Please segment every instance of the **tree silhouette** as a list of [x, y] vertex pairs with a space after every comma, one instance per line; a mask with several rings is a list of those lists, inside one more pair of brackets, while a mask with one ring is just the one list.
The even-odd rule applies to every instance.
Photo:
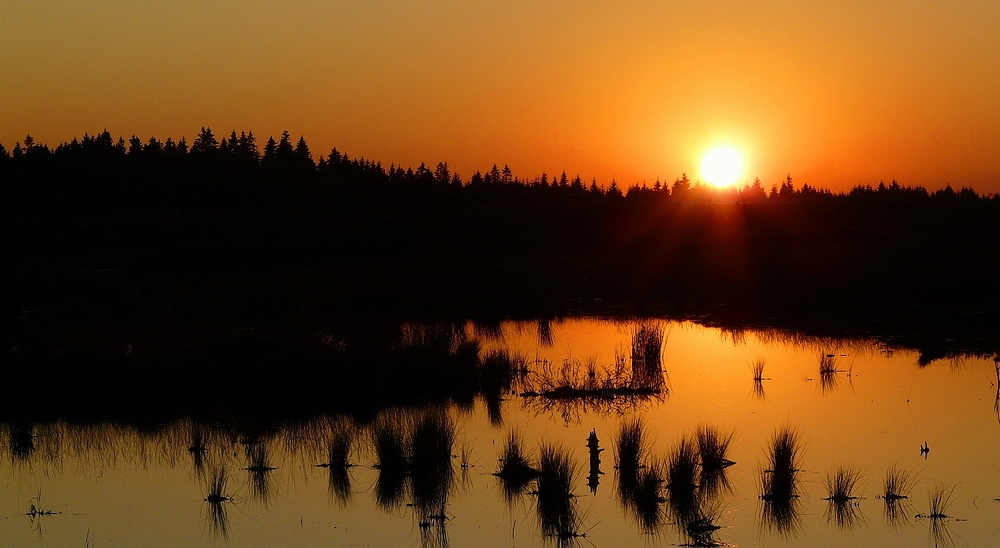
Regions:
[[219, 144], [211, 129], [203, 126], [195, 140], [191, 148], [191, 152], [196, 153], [208, 153], [216, 150]]

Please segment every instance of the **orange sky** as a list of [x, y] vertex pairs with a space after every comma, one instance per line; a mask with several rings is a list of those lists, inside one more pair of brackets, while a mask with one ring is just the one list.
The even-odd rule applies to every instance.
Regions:
[[335, 146], [348, 153], [405, 165], [446, 161], [463, 176], [505, 162], [522, 177], [565, 170], [602, 181], [672, 180], [684, 171], [697, 176], [700, 155], [711, 145], [725, 142], [745, 152], [749, 179], [756, 173], [769, 185], [790, 172], [795, 180], [838, 190], [883, 179], [938, 188], [947, 184], [1000, 192], [1000, 2], [989, 0], [954, 2], [897, 1], [679, 2], [486, 1], [138, 2], [0, 0], [0, 140], [8, 149], [28, 133], [49, 145], [107, 127], [112, 134], [192, 138], [202, 124], [221, 132], [251, 128], [262, 141], [285, 130], [306, 137], [317, 156]]

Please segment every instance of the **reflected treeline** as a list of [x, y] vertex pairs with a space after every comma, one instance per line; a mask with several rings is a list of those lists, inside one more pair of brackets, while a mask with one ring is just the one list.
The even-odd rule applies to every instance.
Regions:
[[[347, 324], [309, 333], [293, 328], [230, 330], [225, 336], [192, 350], [185, 343], [169, 351], [177, 354], [169, 361], [155, 349], [133, 351], [131, 344], [105, 351], [80, 354], [57, 352], [28, 353], [20, 350], [11, 356], [17, 367], [11, 383], [27, 382], [27, 371], [19, 367], [31, 367], [31, 378], [48, 378], [46, 389], [59, 392], [64, 396], [47, 400], [46, 405], [27, 407], [11, 399], [0, 403], [0, 418], [16, 424], [62, 418], [81, 422], [111, 420], [139, 424], [155, 424], [186, 416], [204, 421], [264, 423], [272, 417], [307, 418], [330, 412], [345, 412], [369, 419], [385, 407], [452, 403], [469, 408], [479, 396], [489, 404], [493, 421], [501, 423], [500, 402], [513, 391], [526, 369], [526, 359], [506, 350], [483, 352], [483, 341], [471, 333], [478, 329], [460, 322], [456, 323], [364, 325]], [[30, 448], [30, 437], [14, 435], [21, 445]]]
[[[93, 334], [83, 346], [66, 350], [48, 340], [12, 346], [10, 383], [27, 386], [44, 376], [47, 390], [60, 391], [64, 396], [46, 400], [45, 406], [29, 405], [20, 395], [0, 401], [0, 419], [16, 425], [62, 418], [80, 422], [112, 420], [154, 425], [180, 417], [193, 417], [206, 422], [239, 419], [257, 423], [276, 416], [291, 418], [346, 412], [368, 419], [385, 407], [453, 403], [468, 407], [479, 397], [487, 403], [492, 423], [501, 425], [503, 402], [513, 394], [525, 394], [528, 404], [575, 419], [582, 411], [627, 412], [666, 398], [668, 390], [662, 355], [666, 339], [666, 321], [645, 319], [618, 320], [628, 326], [629, 338], [625, 347], [617, 350], [611, 363], [600, 362], [596, 357], [565, 359], [561, 364], [530, 360], [505, 346], [504, 331], [533, 330], [538, 338], [552, 341], [550, 320], [504, 323], [459, 321], [422, 324], [369, 320], [330, 319], [311, 326], [293, 324], [211, 331], [212, 338], [193, 341], [183, 338], [163, 347], [135, 332], [135, 338]], [[845, 370], [824, 353], [819, 362], [820, 391], [834, 390]], [[880, 352], [887, 347], [878, 341], [853, 342], [853, 352]], [[754, 371], [754, 394], [763, 397], [763, 368]], [[795, 344], [833, 344], [827, 339], [812, 341], [788, 335]], [[30, 437], [17, 438], [30, 448]]]

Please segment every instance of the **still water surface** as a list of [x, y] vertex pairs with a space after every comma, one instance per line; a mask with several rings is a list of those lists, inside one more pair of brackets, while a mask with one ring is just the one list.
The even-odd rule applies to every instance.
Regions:
[[[995, 358], [968, 356], [918, 365], [918, 354], [873, 341], [814, 339], [766, 331], [730, 332], [686, 322], [570, 320], [555, 323], [506, 323], [486, 329], [468, 325], [456, 337], [477, 343], [479, 356], [505, 362], [498, 398], [478, 398], [474, 404], [382, 410], [377, 417], [322, 416], [266, 430], [180, 420], [154, 427], [57, 422], [3, 425], [0, 542], [5, 546], [673, 546], [1000, 546], [1000, 426]], [[731, 441], [723, 458], [734, 463], [713, 473], [703, 468], [696, 434], [700, 427]], [[512, 432], [521, 442], [526, 474], [495, 477]], [[907, 497], [886, 506], [884, 478], [892, 466], [907, 475], [899, 491]], [[773, 446], [779, 432], [791, 433], [793, 465], [783, 466]], [[631, 458], [622, 430], [640, 424], [642, 451]], [[836, 471], [845, 469], [843, 497], [827, 501]], [[403, 338], [417, 339], [422, 326], [403, 326]], [[764, 365], [756, 382], [754, 364]]]

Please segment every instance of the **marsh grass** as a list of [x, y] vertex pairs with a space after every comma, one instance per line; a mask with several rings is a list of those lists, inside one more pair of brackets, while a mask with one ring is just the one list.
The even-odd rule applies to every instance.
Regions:
[[267, 445], [259, 440], [245, 445], [245, 451], [248, 465], [245, 469], [249, 475], [250, 494], [257, 500], [266, 505], [272, 496], [272, 489], [271, 472], [278, 468], [270, 466]]
[[761, 524], [767, 529], [772, 530], [783, 536], [792, 536], [800, 529], [800, 519], [798, 505], [800, 487], [798, 476], [800, 471], [798, 463], [802, 449], [798, 433], [790, 427], [783, 427], [774, 433], [769, 441], [766, 457], [766, 462], [760, 474], [761, 493], [760, 498], [762, 502], [761, 515]]
[[998, 423], [1000, 423], [1000, 356], [995, 356], [993, 359], [995, 370], [996, 381], [995, 379], [995, 388], [996, 386], [995, 394], [994, 411], [997, 415]]
[[354, 428], [346, 424], [332, 428], [327, 450], [327, 461], [317, 466], [328, 468], [328, 488], [330, 496], [342, 507], [346, 507], [350, 500], [352, 492], [350, 469], [355, 466], [350, 459], [352, 449], [354, 442]]
[[572, 491], [576, 472], [568, 452], [561, 447], [543, 442], [539, 452], [539, 475], [537, 481], [537, 507], [542, 534], [557, 541], [558, 545], [568, 545], [583, 534], [580, 530], [579, 516], [576, 507], [575, 496]]
[[665, 326], [659, 322], [649, 322], [637, 325], [632, 329], [631, 340], [632, 386], [636, 388], [660, 388], [664, 383], [664, 378], [662, 362], [662, 352], [666, 337]]
[[540, 368], [529, 375], [524, 385], [526, 389], [521, 395], [529, 406], [541, 411], [556, 411], [568, 422], [587, 411], [624, 414], [652, 401], [662, 401], [667, 393], [665, 383], [652, 383], [644, 380], [645, 374], [640, 373], [637, 379], [634, 371], [630, 370], [627, 357], [616, 351], [614, 362], [608, 367], [600, 365], [596, 356], [592, 356], [586, 360], [565, 359], [559, 367], [546, 360], [535, 362]]
[[722, 470], [737, 463], [726, 458], [734, 435], [734, 432], [724, 433], [714, 427], [703, 425], [697, 428], [696, 433], [697, 443], [701, 461], [702, 470]]
[[651, 443], [648, 438], [645, 425], [641, 418], [635, 418], [622, 423], [615, 434], [614, 440], [615, 465], [618, 481], [618, 491], [619, 497], [624, 503], [633, 499], [639, 482], [639, 473], [647, 464]]
[[936, 485], [928, 492], [928, 504], [929, 512], [925, 517], [932, 520], [946, 519], [950, 517], [947, 513], [949, 507], [955, 490], [957, 486], [949, 486], [943, 484]]
[[945, 484], [937, 484], [928, 491], [928, 514], [916, 514], [917, 519], [925, 519], [929, 521], [929, 533], [931, 542], [936, 546], [949, 547], [955, 545], [948, 522], [952, 516], [947, 514], [956, 486], [949, 486]]
[[722, 528], [715, 523], [721, 516], [721, 511], [717, 508], [699, 508], [700, 513], [697, 517], [686, 524], [683, 531], [687, 536], [689, 540], [686, 546], [704, 548], [724, 546], [724, 544], [716, 538], [716, 532]]
[[837, 367], [837, 358], [836, 354], [821, 351], [819, 357], [819, 390], [825, 394], [834, 391], [839, 383], [839, 379], [838, 375], [845, 371]]
[[662, 462], [652, 462], [643, 467], [638, 473], [634, 488], [630, 492], [627, 507], [638, 525], [641, 532], [645, 534], [656, 534], [667, 522], [667, 517], [663, 505], [666, 501], [664, 489], [666, 483], [664, 470], [666, 465]]
[[204, 429], [197, 424], [193, 424], [191, 432], [191, 441], [187, 451], [192, 455], [193, 465], [196, 477], [200, 479], [204, 477], [205, 469], [205, 454], [207, 451]]
[[765, 361], [763, 358], [759, 358], [750, 363], [752, 375], [752, 395], [759, 400], [763, 400], [766, 396], [763, 384], [763, 380], [771, 380], [764, 377]]
[[828, 522], [832, 522], [842, 529], [848, 530], [864, 520], [856, 501], [859, 497], [855, 493], [856, 486], [861, 479], [861, 473], [855, 468], [846, 466], [840, 466], [832, 474], [828, 473], [826, 477], [827, 491], [828, 496], [823, 499], [829, 502], [826, 511], [826, 518]]
[[734, 432], [724, 433], [718, 429], [707, 425], [697, 427], [696, 434], [701, 466], [700, 470], [699, 487], [700, 491], [708, 496], [713, 496], [725, 490], [730, 489], [729, 481], [725, 470], [736, 463], [727, 458]]
[[855, 489], [858, 483], [861, 479], [861, 474], [857, 469], [847, 466], [839, 466], [832, 474], [828, 473], [826, 477], [827, 490], [828, 496], [823, 499], [826, 500], [841, 503], [855, 500], [860, 497], [855, 496]]
[[455, 424], [444, 411], [433, 411], [426, 414], [416, 424], [412, 432], [410, 445], [412, 449], [411, 468], [411, 477], [413, 504], [422, 519], [444, 519], [448, 496], [454, 484], [453, 452], [456, 438]]
[[654, 400], [662, 400], [667, 392], [665, 375], [662, 364], [662, 349], [666, 339], [665, 328], [659, 321], [635, 325], [631, 332], [630, 355], [625, 348], [616, 349], [613, 363], [606, 367], [600, 364], [596, 356], [592, 356], [584, 361], [568, 358], [558, 368], [548, 361], [539, 361], [540, 369], [528, 376], [522, 396], [530, 399], [528, 403], [544, 410], [558, 410], [568, 421], [583, 411], [614, 412], [622, 413]]
[[697, 482], [698, 476], [699, 460], [696, 441], [690, 438], [685, 437], [667, 454], [667, 489], [673, 492], [694, 490], [698, 487]]
[[377, 462], [374, 466], [378, 471], [375, 486], [374, 494], [377, 505], [386, 510], [400, 506], [405, 498], [406, 481], [409, 475], [409, 455], [410, 451], [406, 434], [404, 429], [406, 418], [392, 414], [380, 416], [371, 427], [371, 436]]
[[212, 536], [227, 541], [229, 537], [229, 526], [228, 511], [225, 503], [234, 501], [227, 491], [228, 477], [225, 466], [221, 466], [213, 470], [208, 481], [208, 492], [205, 501], [208, 505], [209, 528]]
[[684, 437], [667, 453], [666, 462], [666, 490], [668, 494], [668, 509], [673, 519], [683, 528], [700, 517], [700, 501], [697, 493], [698, 461], [697, 443], [693, 438]]
[[536, 331], [538, 344], [543, 347], [550, 347], [554, 344], [550, 320], [544, 318], [537, 320], [537, 327]]
[[896, 529], [907, 523], [912, 514], [912, 506], [909, 502], [909, 495], [916, 481], [916, 477], [905, 469], [894, 465], [887, 470], [883, 480], [883, 487], [880, 497], [883, 502], [883, 510], [886, 521], [892, 528]]
[[528, 373], [527, 358], [522, 354], [504, 349], [488, 351], [480, 360], [478, 365], [479, 389], [485, 402], [491, 424], [499, 427], [503, 422], [501, 405], [506, 395], [520, 391], [525, 385], [525, 378]]
[[503, 493], [505, 501], [510, 505], [522, 496], [530, 483], [539, 477], [540, 471], [534, 466], [524, 448], [522, 439], [519, 433], [511, 431], [501, 452], [498, 471], [493, 474], [499, 479]]
[[883, 480], [882, 499], [888, 501], [896, 501], [908, 498], [916, 481], [916, 477], [907, 470], [894, 465], [887, 470]]
[[8, 437], [9, 449], [13, 461], [27, 461], [35, 451], [36, 447], [35, 442], [36, 437], [33, 425], [27, 424], [12, 424], [8, 426]]

